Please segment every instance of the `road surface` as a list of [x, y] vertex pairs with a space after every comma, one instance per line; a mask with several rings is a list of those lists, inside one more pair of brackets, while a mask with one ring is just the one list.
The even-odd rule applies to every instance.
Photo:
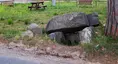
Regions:
[[40, 64], [32, 61], [24, 60], [17, 58], [10, 57], [4, 56], [0, 56], [0, 64]]

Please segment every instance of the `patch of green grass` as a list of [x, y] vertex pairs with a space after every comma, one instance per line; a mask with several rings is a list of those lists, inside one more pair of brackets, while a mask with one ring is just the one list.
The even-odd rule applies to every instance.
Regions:
[[84, 44], [83, 47], [85, 50], [86, 51], [91, 54], [91, 53], [94, 54], [98, 53], [101, 54], [118, 54], [118, 50], [117, 52], [118, 48], [118, 39], [113, 39], [113, 38], [109, 36], [105, 36], [104, 33], [104, 27], [99, 26], [99, 28], [98, 26], [96, 30], [95, 28], [95, 32], [98, 32], [94, 34], [92, 41], [90, 44]]
[[13, 38], [21, 32], [14, 30], [4, 30], [3, 34], [5, 38], [9, 39]]

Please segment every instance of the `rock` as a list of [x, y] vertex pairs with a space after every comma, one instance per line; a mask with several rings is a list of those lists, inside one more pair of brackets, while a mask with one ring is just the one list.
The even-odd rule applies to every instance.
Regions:
[[29, 38], [33, 38], [33, 36], [34, 36], [32, 31], [28, 30], [22, 33], [22, 38], [28, 37]]
[[32, 23], [28, 26], [28, 30], [31, 30], [35, 28], [39, 27], [36, 23]]
[[68, 45], [73, 45], [79, 43], [80, 39], [79, 38], [79, 32], [69, 33], [63, 34], [65, 33], [59, 32], [56, 32], [49, 34], [50, 39], [57, 41], [59, 43], [65, 44]]
[[36, 51], [37, 51], [37, 47], [33, 47], [27, 48], [27, 47], [23, 50], [28, 51], [33, 51], [31, 52]]
[[87, 27], [81, 31], [79, 31], [79, 36], [81, 44], [82, 43], [90, 43], [92, 38], [93, 32], [94, 34], [93, 28], [95, 27], [90, 26], [92, 27]]
[[55, 40], [56, 36], [56, 34], [54, 33], [50, 33], [52, 34], [49, 34], [50, 39]]
[[89, 22], [89, 26], [94, 26], [94, 27], [99, 25], [99, 23], [98, 14], [94, 12], [95, 13], [89, 14], [87, 16]]
[[47, 53], [44, 51], [40, 50], [36, 52], [36, 55], [45, 55]]
[[81, 43], [79, 42], [84, 43], [90, 43], [92, 38], [93, 33], [94, 33], [92, 25], [91, 27], [87, 27], [85, 28], [81, 31], [79, 31], [71, 33], [55, 32], [50, 34], [49, 33], [49, 37], [53, 40], [58, 41], [56, 42], [64, 44], [69, 45], [75, 45]]
[[66, 40], [64, 35], [63, 32], [55, 32], [50, 34], [49, 33], [49, 37], [54, 40], [58, 42], [59, 43], [67, 42], [67, 40]]
[[8, 44], [8, 49], [12, 49], [15, 48], [20, 47], [24, 48], [25, 46], [25, 45], [21, 43], [17, 43], [11, 42]]
[[71, 56], [75, 59], [78, 59], [80, 55], [80, 52], [74, 52], [72, 54], [71, 52]]
[[47, 47], [46, 50], [47, 53], [49, 53], [53, 50], [52, 49], [51, 47]]
[[42, 28], [34, 28], [31, 30], [34, 34], [35, 35], [41, 35], [42, 33]]
[[31, 30], [35, 36], [36, 35], [42, 34], [42, 28], [38, 28], [40, 27], [35, 23], [33, 23], [28, 26], [28, 30]]
[[61, 16], [57, 16], [51, 19], [47, 25], [46, 28], [46, 32], [48, 33], [59, 32], [63, 32], [65, 33], [68, 32], [66, 33], [71, 32], [75, 32], [81, 30], [86, 27], [90, 25], [89, 24], [86, 14], [82, 13], [74, 13], [70, 14], [66, 14]]
[[59, 57], [67, 58], [71, 58], [73, 57], [69, 54], [58, 54]]

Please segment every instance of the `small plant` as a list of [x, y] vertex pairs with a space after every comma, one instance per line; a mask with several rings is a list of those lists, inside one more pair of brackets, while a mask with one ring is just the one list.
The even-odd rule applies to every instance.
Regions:
[[13, 24], [14, 23], [12, 19], [9, 19], [7, 20], [9, 25]]
[[24, 22], [25, 25], [27, 25], [31, 23], [30, 20], [31, 19], [25, 19]]
[[57, 15], [59, 14], [55, 12], [54, 14], [53, 12], [53, 15]]
[[3, 17], [1, 17], [0, 20], [5, 20], [5, 18]]

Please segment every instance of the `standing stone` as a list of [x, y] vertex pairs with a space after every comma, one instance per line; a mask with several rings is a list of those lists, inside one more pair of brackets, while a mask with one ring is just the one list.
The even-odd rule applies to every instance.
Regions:
[[42, 33], [42, 28], [38, 28], [40, 27], [35, 23], [33, 23], [28, 26], [28, 30], [31, 30], [34, 34], [35, 35], [43, 34]]
[[55, 32], [50, 34], [49, 33], [49, 37], [53, 40], [57, 41], [59, 43], [64, 43], [68, 41], [66, 40], [63, 32]]
[[51, 40], [55, 40], [56, 36], [56, 34], [54, 33], [50, 33], [49, 36]]
[[79, 32], [71, 33], [65, 33], [65, 34], [62, 32], [56, 32], [49, 34], [50, 39], [57, 41], [59, 43], [61, 43], [67, 45], [74, 45], [78, 44], [80, 40], [79, 37]]
[[95, 27], [90, 26], [92, 27], [87, 27], [85, 28], [81, 31], [79, 31], [79, 36], [81, 44], [82, 43], [90, 43], [92, 38], [93, 32], [94, 34], [93, 28]]

